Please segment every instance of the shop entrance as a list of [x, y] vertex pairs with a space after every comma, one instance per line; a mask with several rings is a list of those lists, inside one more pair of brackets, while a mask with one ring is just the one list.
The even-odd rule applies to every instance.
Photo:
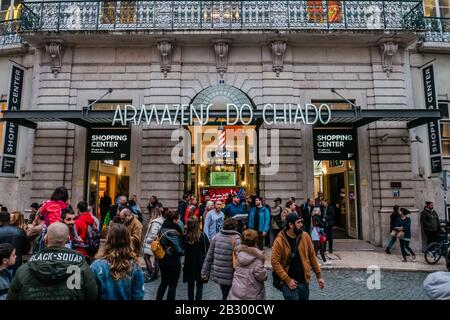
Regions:
[[356, 201], [357, 193], [355, 173], [355, 160], [314, 160], [314, 167], [315, 172], [314, 177], [314, 190], [316, 195], [322, 192], [324, 198], [329, 200], [331, 206], [333, 206], [335, 211], [335, 234], [336, 238], [345, 238], [349, 237], [354, 238], [358, 238], [357, 225], [357, 203]]
[[[208, 126], [196, 127], [192, 126], [188, 127], [192, 138], [191, 141], [192, 152], [191, 165], [187, 166], [185, 184], [186, 191], [192, 191], [199, 200], [203, 201], [206, 195], [210, 196], [211, 200], [222, 200], [224, 204], [231, 192], [241, 195], [245, 192], [251, 195], [257, 193], [256, 150], [256, 126]], [[225, 140], [233, 135], [240, 136], [234, 140], [234, 143], [227, 143]]]

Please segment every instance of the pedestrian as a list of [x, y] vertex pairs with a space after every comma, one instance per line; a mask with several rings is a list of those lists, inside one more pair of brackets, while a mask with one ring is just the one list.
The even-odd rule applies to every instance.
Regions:
[[397, 219], [400, 217], [399, 209], [401, 208], [397, 205], [394, 205], [393, 210], [393, 211], [390, 216], [390, 228], [391, 238], [385, 250], [385, 251], [387, 254], [391, 254], [391, 250], [397, 239], [397, 238], [398, 237], [392, 236], [393, 231], [395, 234], [395, 228]]
[[304, 204], [300, 207], [300, 211], [301, 215], [300, 215], [303, 220], [304, 231], [305, 231], [309, 234], [311, 234], [311, 229], [312, 211], [314, 208], [314, 199], [312, 198], [308, 198]]
[[225, 218], [232, 217], [240, 217], [238, 220], [238, 229], [237, 229], [239, 233], [242, 233], [244, 226], [246, 222], [241, 216], [246, 215], [245, 208], [240, 202], [240, 197], [236, 194], [235, 193], [232, 197], [232, 202], [225, 206], [224, 211]]
[[244, 206], [245, 210], [245, 213], [250, 214], [251, 209], [254, 207], [254, 200], [252, 196], [247, 196], [246, 199]]
[[209, 195], [205, 195], [204, 198], [199, 207], [199, 213], [201, 218], [200, 223], [201, 228], [202, 226], [206, 216], [206, 214], [210, 209], [208, 210], [207, 206], [210, 201], [210, 197]]
[[410, 211], [404, 208], [400, 208], [400, 215], [396, 222], [396, 225], [394, 229], [396, 232], [396, 237], [399, 238], [401, 251], [403, 258], [402, 262], [407, 262], [406, 251], [409, 251], [412, 257], [412, 261], [414, 262], [416, 258], [415, 254], [409, 246], [411, 239], [411, 220], [409, 217]]
[[208, 212], [206, 216], [204, 227], [205, 232], [208, 237], [209, 241], [211, 241], [215, 235], [219, 233], [222, 229], [223, 228], [224, 220], [225, 219], [224, 214], [221, 209], [222, 205], [222, 203], [219, 199], [218, 201], [216, 201], [214, 205], [214, 209]]
[[206, 232], [205, 223], [206, 225], [206, 217], [208, 212], [214, 209], [214, 202], [210, 200], [207, 202], [206, 202], [203, 214], [202, 215], [202, 221], [201, 226], [202, 230]]
[[75, 249], [80, 252], [85, 258], [89, 265], [93, 261], [94, 255], [88, 253], [88, 251], [92, 252], [88, 246], [88, 229], [89, 227], [93, 228], [98, 229], [98, 225], [96, 225], [95, 221], [92, 215], [88, 210], [88, 203], [84, 201], [80, 201], [77, 205], [77, 214], [74, 219], [75, 227], [78, 235], [81, 239], [85, 247], [79, 247]]
[[290, 213], [286, 218], [284, 231], [280, 232], [273, 245], [271, 262], [274, 271], [282, 283], [282, 289], [283, 295], [286, 300], [309, 300], [309, 283], [311, 279], [310, 270], [312, 269], [316, 276], [320, 288], [323, 289], [324, 283], [312, 241], [308, 233], [302, 231], [302, 219], [295, 213]]
[[164, 258], [157, 260], [161, 271], [161, 282], [157, 292], [156, 300], [162, 300], [168, 287], [167, 300], [175, 300], [176, 294], [176, 290], [181, 271], [181, 258], [184, 254], [183, 245], [183, 232], [180, 226], [177, 222], [180, 218], [179, 212], [169, 209], [165, 215], [165, 220], [162, 226], [159, 234], [160, 236], [160, 243], [165, 252]]
[[422, 227], [426, 236], [427, 246], [434, 242], [439, 242], [439, 234], [440, 226], [439, 217], [437, 213], [434, 209], [434, 203], [430, 201], [427, 201], [423, 211], [421, 213], [421, 221]]
[[223, 228], [217, 235], [213, 237], [201, 272], [203, 281], [208, 281], [209, 277], [212, 272], [212, 280], [220, 285], [222, 293], [222, 300], [226, 300], [232, 285], [234, 269], [233, 262], [233, 255], [236, 249], [236, 247], [240, 245], [240, 234], [236, 231], [237, 227], [237, 220], [228, 217], [224, 222]]
[[284, 225], [285, 223], [286, 217], [291, 213], [297, 213], [295, 209], [295, 203], [290, 200], [288, 200], [285, 205], [285, 209], [284, 207], [281, 214], [281, 220]]
[[0, 211], [0, 224], [1, 222], [0, 231], [0, 244], [9, 243], [15, 248], [17, 257], [14, 265], [10, 267], [14, 275], [22, 263], [22, 256], [27, 254], [30, 250], [30, 243], [26, 234], [24, 230], [15, 226], [10, 225], [10, 214], [5, 211]]
[[142, 241], [142, 231], [143, 227], [141, 223], [135, 215], [128, 209], [124, 209], [120, 211], [119, 216], [122, 221], [123, 225], [128, 229], [131, 239], [131, 244], [133, 248], [135, 254], [139, 257], [141, 251]]
[[44, 202], [44, 203], [39, 210], [39, 215], [42, 220], [44, 220], [45, 226], [46, 228], [55, 222], [59, 222], [61, 214], [62, 209], [64, 209], [68, 207], [69, 196], [66, 187], [59, 187], [54, 190], [50, 200]]
[[245, 230], [241, 237], [241, 245], [236, 247], [236, 267], [233, 278], [231, 290], [228, 296], [228, 300], [264, 300], [266, 299], [264, 282], [267, 280], [268, 276], [267, 271], [264, 265], [265, 261], [265, 257], [264, 252], [260, 250], [256, 247], [258, 243], [259, 237], [258, 233], [254, 230]]
[[[324, 199], [326, 200], [323, 200], [323, 216], [325, 223], [324, 229], [327, 240], [328, 246], [328, 251], [331, 255], [333, 252], [333, 244], [334, 234], [333, 230], [335, 222], [335, 212], [334, 208], [330, 204], [328, 199]], [[326, 242], [324, 245], [324, 249], [326, 250]]]
[[13, 276], [12, 270], [9, 270], [10, 267], [15, 265], [16, 259], [16, 251], [12, 244], [8, 243], [2, 243], [0, 246], [0, 301], [5, 300], [12, 280]]
[[108, 194], [108, 190], [107, 190], [103, 193], [103, 197], [100, 200], [99, 209], [100, 207], [100, 215], [101, 225], [99, 226], [100, 230], [101, 230], [107, 214], [112, 204], [112, 200], [110, 196]]
[[188, 206], [187, 206], [183, 221], [184, 225], [188, 225], [187, 224], [188, 219], [192, 216], [196, 216], [198, 220], [199, 218], [200, 220], [200, 209], [197, 204], [199, 203], [195, 197], [192, 197], [190, 201]]
[[144, 259], [147, 269], [147, 274], [145, 277], [145, 282], [147, 283], [157, 279], [158, 277], [158, 263], [151, 249], [151, 243], [156, 239], [165, 220], [163, 212], [162, 207], [153, 209], [153, 218], [150, 222], [145, 238], [143, 247]]
[[[203, 282], [201, 275], [202, 267], [210, 244], [208, 238], [205, 233], [201, 231], [198, 219], [195, 217], [190, 217], [188, 220], [183, 241], [185, 253], [185, 257], [183, 271], [183, 282], [187, 282], [188, 286], [188, 299], [193, 301], [195, 296], [195, 300], [202, 300], [203, 286]], [[195, 295], [194, 293], [194, 287], [196, 290]]]
[[10, 215], [10, 225], [17, 227], [25, 231], [26, 233], [27, 229], [27, 226], [23, 213], [22, 213], [18, 211], [13, 211]]
[[297, 216], [302, 217], [301, 209], [299, 205], [296, 202], [296, 201], [295, 197], [291, 197], [287, 200], [290, 201], [294, 204], [294, 211], [299, 215]]
[[[156, 210], [156, 209], [160, 209], [163, 208], [162, 204], [160, 203], [155, 195], [153, 195], [149, 198], [149, 202], [147, 206], [148, 212], [150, 215], [150, 220], [151, 222], [154, 218], [154, 214]], [[160, 214], [159, 212], [158, 214]]]
[[[131, 212], [137, 216], [138, 220], [142, 223], [144, 223], [144, 220], [140, 205], [139, 206], [137, 195], [133, 194], [131, 200], [128, 201], [128, 205]], [[149, 221], [145, 222], [148, 223], [148, 222]]]
[[331, 261], [327, 260], [326, 260], [324, 247], [325, 243], [321, 241], [321, 236], [323, 236], [325, 232], [324, 231], [324, 224], [321, 215], [320, 208], [317, 207], [313, 209], [312, 214], [312, 224], [311, 237], [316, 255], [319, 253], [324, 264], [327, 265], [331, 264]]
[[[69, 231], [69, 239], [66, 244], [66, 248], [72, 249], [78, 251], [85, 248], [85, 243], [78, 234], [76, 229], [75, 222], [76, 215], [70, 207], [62, 209], [61, 213], [60, 222], [64, 224], [68, 227]], [[43, 249], [45, 246], [45, 240], [42, 247]]]
[[[32, 256], [28, 262], [19, 268], [12, 282], [7, 296], [7, 300], [93, 300], [97, 299], [97, 285], [93, 274], [86, 261], [80, 253], [64, 247], [69, 239], [69, 230], [67, 226], [59, 222], [54, 222], [49, 227], [45, 238], [46, 248]], [[68, 286], [68, 279], [74, 272], [78, 272], [79, 275], [76, 280], [76, 284], [79, 289], [74, 290], [73, 286]]]
[[144, 277], [138, 259], [131, 245], [131, 238], [128, 230], [124, 225], [118, 224], [113, 224], [108, 233], [106, 243], [101, 258], [92, 263], [91, 268], [98, 286], [98, 298], [101, 300], [143, 300], [144, 294]]
[[30, 206], [31, 213], [26, 223], [29, 224], [31, 224], [35, 219], [37, 214], [40, 207], [38, 203], [32, 203]]
[[191, 195], [189, 193], [185, 193], [184, 195], [183, 193], [182, 199], [179, 201], [178, 206], [178, 212], [182, 221], [185, 221], [186, 209], [188, 206], [190, 199]]
[[260, 250], [264, 250], [264, 240], [266, 236], [269, 236], [270, 217], [270, 213], [266, 206], [263, 206], [263, 198], [258, 195], [255, 199], [255, 207], [252, 208], [249, 215], [249, 219], [248, 228], [254, 230], [258, 232], [259, 236], [258, 246]]
[[324, 194], [321, 190], [320, 192], [319, 190], [317, 198], [314, 199], [314, 206], [317, 207], [321, 207], [323, 204], [324, 198]]
[[270, 212], [271, 218], [271, 239], [270, 246], [272, 246], [274, 241], [279, 233], [283, 226], [282, 217], [282, 213], [283, 209], [281, 205], [282, 200], [279, 197], [274, 199], [274, 207], [272, 207]]

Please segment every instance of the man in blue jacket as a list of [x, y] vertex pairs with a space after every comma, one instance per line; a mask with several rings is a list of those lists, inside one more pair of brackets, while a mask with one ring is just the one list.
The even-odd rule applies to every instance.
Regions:
[[[225, 218], [232, 217], [232, 218], [238, 215], [241, 215], [246, 214], [244, 206], [240, 203], [241, 200], [239, 196], [235, 194], [233, 197], [233, 202], [228, 204], [225, 208], [224, 210]], [[242, 234], [243, 231], [243, 227], [246, 222], [247, 221], [242, 221], [247, 219], [238, 219], [238, 226], [237, 231]]]
[[258, 196], [255, 199], [255, 207], [252, 208], [249, 214], [249, 221], [248, 228], [257, 231], [259, 235], [258, 242], [258, 246], [260, 250], [264, 250], [264, 238], [269, 235], [270, 217], [270, 213], [267, 207], [263, 206], [263, 198]]

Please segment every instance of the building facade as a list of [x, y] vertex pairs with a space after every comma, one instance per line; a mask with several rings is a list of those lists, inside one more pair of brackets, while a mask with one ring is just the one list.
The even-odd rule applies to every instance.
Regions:
[[[112, 2], [30, 2], [23, 5], [20, 18], [14, 26], [20, 25], [19, 43], [5, 44], [0, 49], [2, 101], [7, 101], [12, 64], [26, 66], [21, 111], [46, 112], [79, 111], [79, 119], [38, 115], [9, 121], [20, 124], [15, 172], [0, 178], [2, 204], [20, 210], [48, 198], [56, 186], [62, 185], [69, 189], [73, 203], [85, 199], [96, 205], [103, 193], [136, 195], [144, 208], [150, 195], [156, 195], [164, 205], [175, 208], [184, 191], [192, 191], [198, 196], [220, 193], [222, 189], [246, 190], [250, 194], [260, 194], [270, 206], [273, 199], [294, 196], [299, 203], [322, 192], [337, 208], [337, 225], [346, 237], [359, 238], [381, 246], [389, 237], [389, 216], [395, 203], [412, 210], [413, 236], [412, 248], [420, 248], [422, 240], [419, 222], [419, 213], [425, 199], [432, 197], [438, 203], [439, 178], [427, 178], [427, 147], [415, 142], [417, 136], [427, 137], [426, 125], [417, 126], [421, 120], [415, 112], [425, 109], [418, 66], [437, 55], [438, 79], [446, 77], [448, 65], [445, 50], [433, 53], [427, 51], [423, 33], [426, 26], [422, 3], [415, 1], [382, 2], [378, 1], [345, 2], [341, 1], [182, 1]], [[89, 160], [88, 150], [91, 133], [106, 123], [92, 123], [82, 117], [83, 107], [88, 107], [93, 113], [127, 106], [155, 105], [163, 109], [165, 105], [184, 105], [195, 103], [213, 104], [219, 113], [227, 103], [250, 105], [256, 114], [268, 104], [328, 105], [332, 111], [332, 122], [325, 127], [301, 124], [268, 125], [263, 123], [222, 127], [221, 116], [198, 131], [191, 126], [169, 125], [159, 126], [143, 124], [129, 127], [129, 159]], [[187, 130], [192, 138], [189, 148], [222, 140], [206, 139], [205, 130], [241, 130], [250, 132], [244, 142], [232, 149], [239, 157], [228, 163], [205, 163], [207, 156], [181, 164], [173, 163], [173, 151], [180, 141], [171, 136], [179, 128]], [[347, 159], [316, 155], [315, 143], [322, 132], [337, 135], [350, 134], [354, 147]], [[262, 132], [278, 135], [279, 146], [270, 154], [280, 159], [276, 174], [264, 174], [260, 155], [270, 149], [259, 141]], [[437, 81], [439, 101], [450, 101], [443, 81]], [[234, 182], [213, 182], [217, 172], [227, 172]], [[354, 118], [333, 118], [333, 113], [355, 111]], [[379, 116], [368, 118], [360, 114], [380, 111]], [[109, 125], [109, 132], [120, 130]]]

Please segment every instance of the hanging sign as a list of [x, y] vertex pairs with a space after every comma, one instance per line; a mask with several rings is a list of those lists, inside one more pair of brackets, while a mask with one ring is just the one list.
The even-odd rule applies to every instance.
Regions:
[[130, 160], [131, 130], [124, 130], [120, 129], [116, 130], [108, 129], [93, 129], [89, 131], [88, 138], [88, 149], [87, 154], [88, 160]]
[[356, 151], [353, 129], [327, 129], [317, 128], [313, 130], [314, 152], [314, 160], [354, 160]]

